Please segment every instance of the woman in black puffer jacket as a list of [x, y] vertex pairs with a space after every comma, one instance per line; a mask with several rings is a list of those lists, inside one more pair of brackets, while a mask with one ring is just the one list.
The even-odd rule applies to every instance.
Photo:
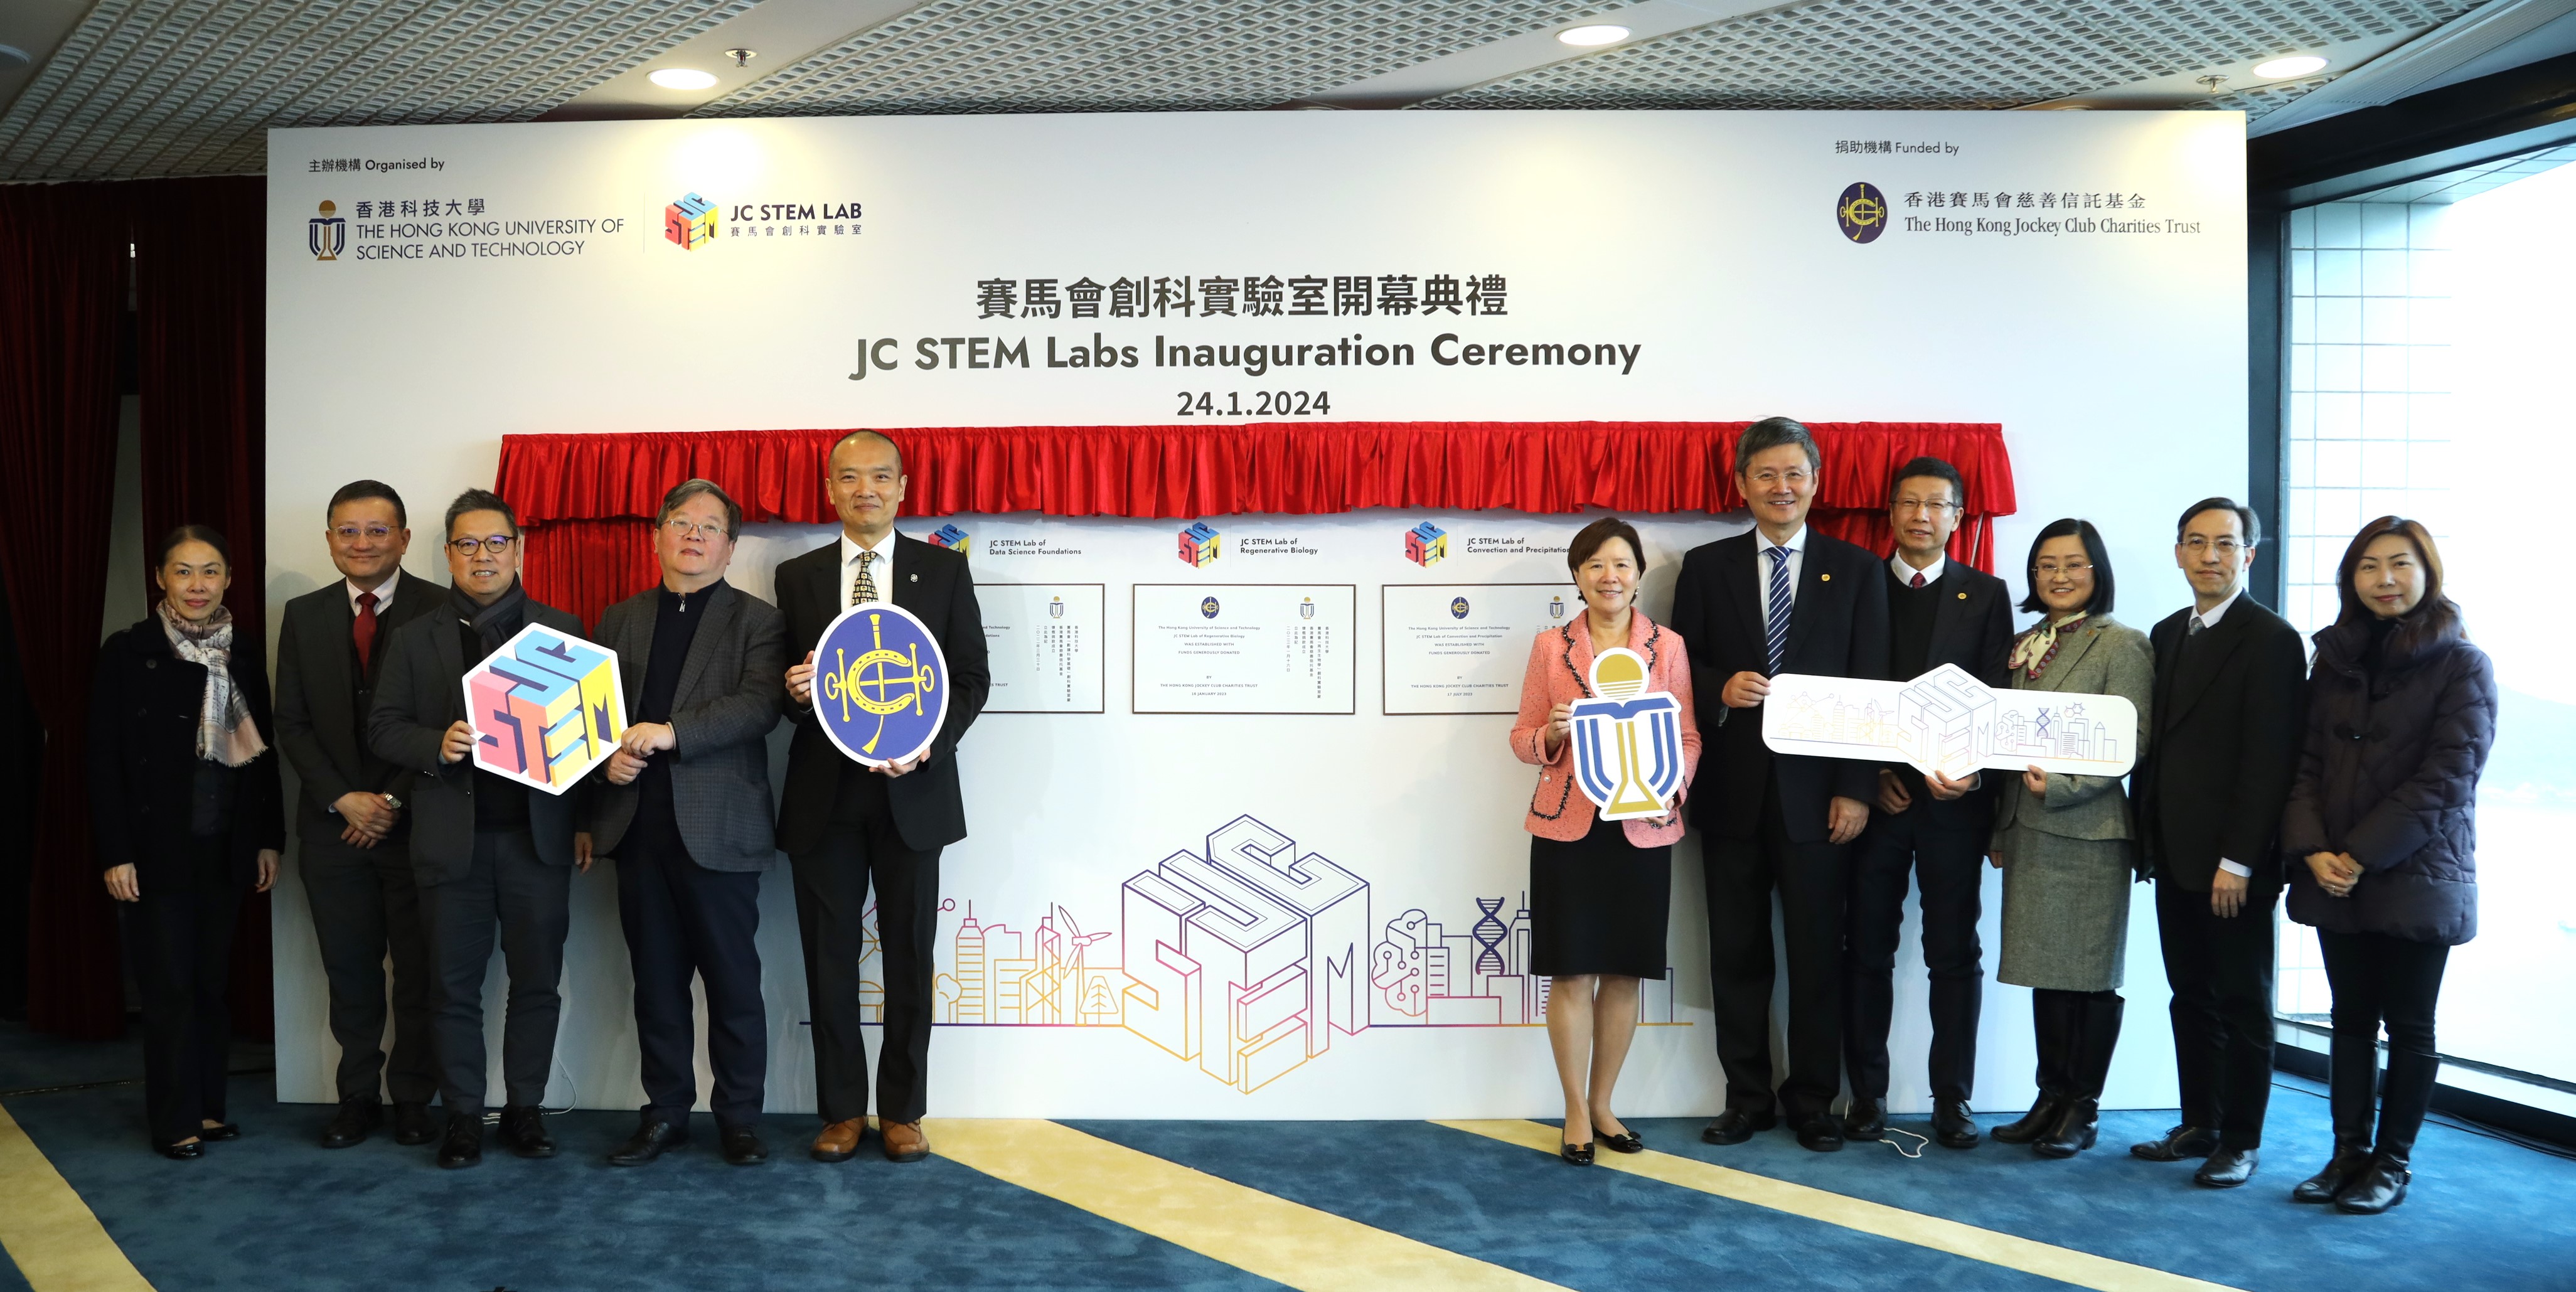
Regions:
[[[2458, 609], [2441, 591], [2441, 557], [2421, 523], [2388, 515], [2365, 525], [2341, 559], [2338, 620], [2316, 634], [2303, 754], [2282, 827], [2282, 850], [2306, 863], [2292, 866], [2288, 910], [2292, 919], [2317, 928], [2333, 999], [2330, 1089], [2336, 1151], [2326, 1168], [2294, 1189], [2294, 1201], [2328, 1202], [2356, 1215], [2381, 1213], [2405, 1197], [2413, 1141], [2427, 1112], [2439, 1064], [2434, 1039], [2436, 1005], [2449, 948], [2472, 940], [2476, 927], [2474, 806], [2477, 783], [2492, 746], [2497, 702], [2492, 663], [2465, 635]], [[2373, 1139], [2373, 1092], [2378, 1034], [2384, 1022], [2389, 1038], [2388, 1068]]]

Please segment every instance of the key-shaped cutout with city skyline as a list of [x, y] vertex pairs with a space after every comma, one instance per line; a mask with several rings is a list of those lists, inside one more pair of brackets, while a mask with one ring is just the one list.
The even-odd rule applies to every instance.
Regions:
[[1774, 676], [1762, 707], [1763, 739], [1773, 753], [1902, 762], [1956, 779], [1982, 768], [2019, 770], [2030, 766], [2068, 774], [2119, 776], [2130, 772], [2135, 756], [2137, 713], [2131, 701], [2115, 695], [1989, 688], [1958, 666], [1946, 663], [1907, 682], [1792, 674]]

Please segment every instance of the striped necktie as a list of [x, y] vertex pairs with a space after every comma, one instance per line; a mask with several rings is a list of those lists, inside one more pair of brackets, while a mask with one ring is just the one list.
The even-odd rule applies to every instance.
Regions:
[[1791, 587], [1788, 565], [1791, 550], [1775, 546], [1765, 550], [1771, 561], [1768, 596], [1767, 631], [1769, 674], [1777, 676], [1783, 668], [1786, 638], [1789, 632], [1792, 608]]
[[871, 568], [878, 555], [874, 550], [863, 550], [859, 555], [859, 566], [853, 581], [850, 604], [854, 606], [880, 600]]

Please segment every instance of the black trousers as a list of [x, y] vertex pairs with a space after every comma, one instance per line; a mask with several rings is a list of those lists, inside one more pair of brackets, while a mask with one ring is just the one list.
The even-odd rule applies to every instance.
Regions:
[[2172, 998], [2170, 1005], [2183, 1124], [2216, 1129], [2224, 1146], [2240, 1149], [2259, 1148], [2273, 1071], [2276, 892], [2252, 892], [2238, 915], [2221, 919], [2212, 912], [2209, 892], [2188, 890], [2164, 877], [2155, 882], [2160, 942]]
[[192, 839], [189, 854], [138, 875], [138, 902], [120, 904], [121, 930], [140, 992], [145, 1032], [145, 1098], [148, 1127], [155, 1143], [170, 1144], [198, 1135], [204, 1120], [225, 1120], [230, 1031], [226, 987], [233, 935], [246, 887], [237, 880], [224, 855], [224, 838]]
[[505, 1100], [511, 1106], [540, 1107], [551, 1075], [561, 1002], [560, 983], [569, 917], [570, 867], [545, 865], [526, 830], [476, 834], [471, 866], [465, 875], [421, 890], [438, 989], [434, 1033], [442, 1102], [451, 1116], [480, 1116], [485, 1109], [488, 1078], [483, 1012], [483, 986], [497, 927], [508, 976], [507, 1011], [503, 1037]]
[[1703, 858], [1709, 922], [1716, 1050], [1727, 1079], [1726, 1105], [1759, 1113], [1774, 1107], [1768, 1020], [1775, 976], [1770, 897], [1777, 890], [1783, 917], [1790, 1003], [1786, 1028], [1789, 1074], [1776, 1093], [1780, 1109], [1792, 1123], [1826, 1114], [1840, 1089], [1845, 867], [1850, 845], [1793, 842], [1787, 837], [1775, 782], [1764, 795], [1756, 839], [1707, 838]]
[[708, 1052], [713, 1081], [711, 1108], [720, 1125], [749, 1124], [761, 1110], [766, 1075], [767, 1025], [757, 947], [759, 872], [712, 871], [686, 857], [632, 849], [616, 859], [621, 923], [630, 955], [646, 1117], [659, 1117], [684, 1127], [697, 1097], [695, 1008], [691, 979], [703, 979], [708, 1010]]
[[[337, 1072], [338, 1098], [376, 1099], [382, 1087], [398, 1103], [427, 1103], [439, 1090], [431, 1033], [434, 993], [419, 892], [404, 839], [396, 838], [363, 850], [337, 840], [303, 840], [300, 844], [300, 873], [312, 916], [328, 988], [330, 1029], [342, 1052]], [[388, 1010], [385, 964], [391, 958], [394, 1044], [389, 1058], [383, 1045]]]
[[805, 960], [819, 1112], [827, 1124], [868, 1115], [868, 1063], [862, 1027], [859, 965], [865, 949], [862, 922], [868, 891], [874, 881], [883, 990], [883, 1036], [876, 1083], [876, 1112], [881, 1122], [916, 1122], [925, 1114], [927, 1058], [932, 1022], [939, 849], [916, 851], [903, 844], [888, 807], [883, 776], [853, 766], [845, 775], [830, 829], [818, 849], [790, 857]]
[[1935, 1099], [1965, 1101], [1971, 1099], [1983, 981], [1980, 938], [1983, 832], [1972, 828], [1939, 826], [1918, 803], [1913, 810], [1892, 816], [1873, 811], [1872, 822], [1855, 846], [1848, 899], [1845, 974], [1844, 1058], [1854, 1099], [1885, 1099], [1890, 1081], [1888, 1042], [1894, 1003], [1893, 977], [1910, 875], [1920, 884], [1923, 958], [1928, 972], [1932, 1037], [1929, 1055], [1929, 1082]]
[[2374, 933], [2345, 934], [2318, 930], [2322, 956], [2332, 995], [2332, 1026], [2336, 1036], [2352, 1035], [2375, 1047], [2384, 1024], [2390, 1050], [2437, 1054], [2435, 1024], [2439, 996], [2450, 947]]

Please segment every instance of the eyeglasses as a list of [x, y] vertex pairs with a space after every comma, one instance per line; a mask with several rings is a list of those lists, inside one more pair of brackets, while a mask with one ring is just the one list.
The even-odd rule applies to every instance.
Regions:
[[497, 535], [481, 539], [469, 537], [452, 540], [447, 546], [458, 556], [469, 558], [474, 555], [478, 548], [496, 557], [506, 553], [517, 540], [516, 536], [506, 535]]
[[664, 530], [674, 537], [697, 538], [709, 538], [723, 535], [725, 531], [723, 522], [696, 523], [677, 516], [666, 519], [663, 523]]
[[381, 525], [364, 526], [344, 525], [333, 528], [328, 531], [333, 537], [344, 543], [353, 543], [362, 538], [380, 542], [390, 539], [394, 531], [389, 527]]
[[2094, 567], [2090, 562], [2077, 562], [2058, 564], [2047, 561], [2042, 561], [2035, 564], [2035, 571], [2042, 575], [2072, 575], [2090, 572]]
[[1944, 500], [1897, 499], [1892, 505], [1892, 510], [1899, 513], [1918, 512], [1936, 518], [1946, 513], [1957, 509], [1958, 504]]
[[2214, 549], [2221, 556], [2234, 556], [2246, 546], [2235, 539], [2222, 537], [2213, 541], [2198, 534], [2185, 539], [2182, 544], [2184, 550], [2194, 555], [2201, 555]]
[[1812, 478], [1811, 473], [1804, 468], [1793, 468], [1784, 472], [1776, 469], [1767, 469], [1753, 473], [1750, 477], [1753, 483], [1765, 489], [1776, 487], [1784, 481], [1794, 487], [1805, 483]]

